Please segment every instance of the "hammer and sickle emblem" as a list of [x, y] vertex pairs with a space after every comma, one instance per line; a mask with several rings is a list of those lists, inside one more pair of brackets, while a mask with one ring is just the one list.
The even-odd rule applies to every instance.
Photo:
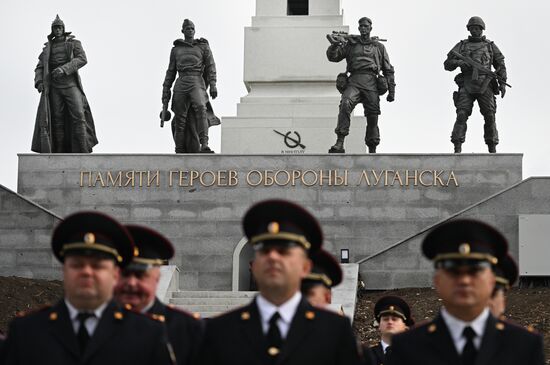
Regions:
[[[274, 132], [284, 137], [284, 142], [286, 146], [292, 149], [293, 149], [299, 146], [303, 149], [305, 149], [305, 145], [301, 143], [301, 137], [299, 133], [295, 131], [293, 132], [290, 131], [285, 134], [282, 133], [276, 130], [274, 130]], [[289, 136], [293, 133], [296, 135], [293, 137]]]

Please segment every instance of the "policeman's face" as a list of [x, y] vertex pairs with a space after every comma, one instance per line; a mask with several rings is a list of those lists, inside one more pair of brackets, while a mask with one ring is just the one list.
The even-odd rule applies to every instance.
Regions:
[[506, 299], [504, 290], [502, 290], [498, 289], [491, 298], [489, 302], [489, 308], [493, 316], [497, 317], [497, 318], [503, 314], [504, 314], [506, 307]]
[[299, 290], [302, 279], [310, 272], [312, 264], [303, 248], [295, 246], [293, 247], [274, 246], [267, 246], [255, 252], [255, 259], [252, 264], [252, 272], [257, 282], [260, 291], [273, 292], [281, 294], [290, 294]]
[[331, 301], [332, 296], [331, 294], [331, 290], [325, 286], [321, 284], [313, 286], [309, 289], [306, 296], [309, 303], [315, 306], [322, 308], [326, 307]]
[[157, 266], [144, 271], [130, 271], [122, 270], [120, 279], [114, 290], [115, 300], [123, 304], [130, 304], [135, 310], [140, 311], [143, 309], [154, 300], [156, 291], [160, 276], [160, 270]]
[[381, 335], [389, 335], [387, 334], [394, 335], [403, 332], [408, 328], [401, 317], [389, 314], [381, 316], [379, 324], [379, 330]]
[[478, 25], [474, 25], [469, 27], [469, 30], [472, 37], [477, 38], [481, 37], [482, 33], [483, 33], [483, 29], [479, 26]]
[[474, 267], [465, 265], [451, 269], [437, 269], [434, 278], [434, 284], [437, 292], [442, 300], [445, 307], [459, 311], [480, 311], [487, 306], [495, 284], [495, 276], [492, 270], [487, 267]]
[[111, 299], [112, 295], [113, 289], [119, 277], [119, 269], [114, 260], [90, 256], [71, 256], [66, 257], [63, 265], [64, 285], [65, 295], [73, 305], [79, 309], [85, 309], [92, 310]]
[[371, 24], [366, 21], [362, 21], [359, 25], [358, 29], [361, 35], [369, 35], [371, 31], [372, 27]]
[[189, 39], [194, 37], [195, 33], [195, 29], [194, 25], [186, 25], [182, 30], [183, 33], [186, 39]]
[[56, 25], [52, 27], [52, 31], [54, 36], [57, 37], [61, 37], [63, 35], [64, 31], [64, 27], [60, 25]]

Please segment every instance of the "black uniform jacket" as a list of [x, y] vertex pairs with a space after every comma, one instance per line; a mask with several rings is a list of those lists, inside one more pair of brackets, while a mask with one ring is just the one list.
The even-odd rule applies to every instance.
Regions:
[[385, 354], [381, 343], [379, 342], [378, 344], [370, 347], [371, 352], [375, 360], [375, 364], [380, 365], [384, 364], [385, 362]]
[[[293, 365], [322, 365], [326, 364], [337, 365], [353, 365], [359, 363], [358, 347], [353, 334], [349, 319], [338, 314], [311, 306], [303, 297], [290, 325], [289, 331], [278, 356], [276, 364]], [[219, 364], [230, 365], [248, 365], [271, 364], [272, 360], [267, 352], [268, 346], [262, 329], [260, 316], [255, 299], [250, 304], [215, 318], [207, 319], [205, 334], [200, 356], [200, 364], [209, 365]]]
[[[386, 358], [386, 365], [460, 365], [460, 359], [448, 329], [442, 317], [438, 315], [433, 321], [392, 337], [392, 351]], [[489, 316], [476, 361], [475, 365], [516, 365], [520, 364], [539, 365], [544, 365], [543, 341], [541, 336], [509, 322], [496, 320], [493, 316]]]
[[3, 352], [0, 356], [0, 363], [8, 365], [66, 365], [77, 364], [82, 365], [135, 364], [170, 364], [170, 360], [166, 346], [163, 325], [143, 315], [118, 308], [114, 302], [109, 303], [102, 315], [82, 357], [73, 327], [64, 300], [51, 307], [13, 320], [9, 327], [8, 336], [4, 346]]
[[174, 356], [178, 365], [191, 364], [195, 363], [202, 336], [203, 328], [203, 323], [184, 311], [165, 305], [157, 297], [153, 305], [147, 312], [155, 319], [160, 320], [164, 323], [169, 341], [174, 352]]

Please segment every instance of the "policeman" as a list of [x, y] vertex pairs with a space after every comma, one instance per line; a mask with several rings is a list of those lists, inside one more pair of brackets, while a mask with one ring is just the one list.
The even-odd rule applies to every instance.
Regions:
[[96, 212], [80, 212], [69, 216], [57, 226], [53, 233], [52, 242], [53, 253], [63, 266], [64, 289], [65, 297], [55, 305], [15, 319], [10, 325], [7, 339], [0, 363], [10, 365], [109, 364], [169, 364], [169, 358], [163, 338], [163, 329], [162, 325], [142, 315], [118, 307], [112, 299], [113, 288], [119, 278], [119, 268], [126, 266], [133, 256], [133, 242], [126, 229], [110, 217]]
[[322, 233], [318, 221], [303, 208], [290, 202], [281, 200], [267, 200], [250, 207], [243, 220], [244, 233], [256, 252], [252, 270], [260, 292], [250, 304], [207, 321], [205, 335], [201, 352], [201, 364], [209, 365], [220, 364], [316, 364], [358, 364], [359, 357], [352, 329], [348, 319], [333, 312], [320, 309], [307, 302], [300, 292], [301, 281], [310, 272], [312, 265], [309, 255], [318, 251], [322, 243]]
[[[481, 17], [475, 16], [468, 21], [467, 28], [471, 35], [465, 40], [459, 41], [449, 53], [444, 64], [445, 71], [453, 71], [459, 67], [463, 71], [454, 78], [459, 88], [453, 95], [457, 115], [450, 140], [454, 145], [454, 153], [460, 153], [462, 144], [465, 140], [468, 119], [472, 112], [474, 100], [478, 102], [481, 113], [485, 119], [484, 132], [484, 138], [490, 153], [496, 153], [496, 146], [499, 142], [495, 116], [496, 112], [496, 102], [495, 95], [500, 94], [504, 97], [506, 90], [507, 73], [503, 55], [497, 46], [483, 35], [485, 24]], [[497, 77], [489, 75], [486, 71], [491, 72], [491, 66], [495, 69], [494, 73]], [[471, 67], [474, 63], [478, 65], [478, 69]], [[470, 64], [464, 60], [469, 58]]]
[[414, 325], [414, 320], [412, 317], [410, 308], [406, 301], [399, 297], [395, 296], [384, 296], [377, 301], [374, 308], [374, 314], [379, 326], [378, 329], [382, 338], [379, 343], [371, 347], [372, 352], [378, 365], [385, 363], [385, 355], [391, 351], [391, 341], [393, 336], [405, 331]]
[[495, 283], [494, 267], [507, 251], [507, 242], [503, 235], [492, 227], [479, 221], [463, 219], [444, 223], [427, 234], [422, 243], [422, 251], [427, 258], [433, 261], [435, 266], [434, 285], [437, 292], [442, 301], [443, 307], [434, 320], [393, 337], [392, 350], [387, 359], [387, 364], [410, 364], [414, 365], [445, 364], [531, 364], [540, 365], [544, 364], [543, 344], [541, 336], [509, 323], [494, 318], [488, 309], [489, 302]]
[[332, 288], [340, 284], [342, 280], [343, 275], [341, 267], [336, 261], [331, 254], [323, 250], [319, 250], [312, 258], [313, 266], [312, 271], [302, 280], [301, 287], [301, 292], [312, 305], [322, 308], [326, 307], [332, 303]]
[[135, 243], [135, 252], [131, 263], [122, 270], [121, 277], [114, 290], [116, 300], [120, 303], [140, 312], [149, 314], [152, 318], [164, 324], [169, 342], [168, 347], [172, 357], [173, 363], [178, 365], [191, 364], [194, 360], [201, 336], [202, 326], [200, 322], [191, 315], [172, 306], [163, 304], [156, 296], [156, 292], [160, 277], [160, 267], [174, 256], [174, 249], [169, 240], [159, 233], [146, 227], [135, 225], [126, 225]]
[[497, 318], [505, 318], [504, 314], [506, 307], [506, 294], [508, 291], [518, 278], [518, 268], [513, 258], [508, 254], [507, 254], [500, 259], [495, 268], [496, 281], [489, 305], [492, 314]]

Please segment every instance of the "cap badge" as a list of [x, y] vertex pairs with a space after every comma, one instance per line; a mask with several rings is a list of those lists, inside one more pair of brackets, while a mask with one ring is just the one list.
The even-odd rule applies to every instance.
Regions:
[[95, 243], [95, 239], [96, 239], [94, 234], [92, 233], [86, 233], [84, 236], [84, 243], [90, 245]]
[[268, 225], [268, 232], [274, 234], [279, 233], [280, 229], [280, 226], [278, 222], [270, 222]]
[[134, 251], [133, 253], [134, 257], [138, 257], [140, 253], [139, 250], [139, 248], [138, 247], [134, 247]]
[[470, 254], [471, 250], [471, 248], [469, 244], [467, 243], [461, 243], [459, 247], [459, 253], [465, 255], [466, 255]]
[[275, 356], [279, 354], [280, 350], [278, 348], [274, 347], [270, 347], [268, 350], [268, 354], [271, 356]]
[[250, 313], [248, 312], [242, 312], [241, 315], [241, 319], [244, 320], [249, 320], [250, 318]]
[[395, 309], [395, 308], [393, 305], [389, 307], [390, 312], [391, 311], [394, 311]]
[[305, 313], [305, 317], [310, 320], [313, 320], [315, 317], [315, 313], [312, 311], [308, 311]]

